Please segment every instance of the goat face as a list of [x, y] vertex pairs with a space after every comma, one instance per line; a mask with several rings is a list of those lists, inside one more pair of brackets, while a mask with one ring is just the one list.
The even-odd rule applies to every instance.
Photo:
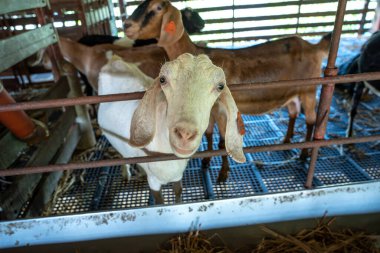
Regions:
[[190, 34], [199, 33], [204, 28], [205, 24], [205, 22], [201, 17], [198, 12], [197, 12], [193, 10], [189, 7], [186, 8], [181, 10], [182, 20], [186, 31]]
[[[132, 119], [131, 126], [131, 135], [130, 144], [139, 147], [145, 146], [153, 139], [156, 128], [156, 124], [160, 124], [157, 114], [165, 115], [169, 133], [169, 142], [173, 152], [177, 156], [185, 158], [190, 156], [196, 152], [201, 141], [202, 136], [208, 127], [211, 110], [216, 109], [227, 117], [226, 136], [226, 148], [230, 155], [238, 162], [244, 162], [245, 158], [242, 149], [242, 137], [239, 132], [237, 123], [238, 117], [238, 110], [229, 90], [226, 84], [225, 76], [222, 69], [212, 64], [211, 60], [205, 55], [194, 56], [190, 54], [183, 54], [173, 61], [165, 63], [161, 69], [160, 76], [156, 79], [154, 84], [146, 93], [135, 112]], [[162, 113], [164, 109], [167, 113]]]
[[184, 29], [181, 12], [173, 6], [169, 1], [163, 0], [147, 0], [140, 4], [130, 17], [125, 22], [125, 34], [131, 39], [150, 39], [154, 38], [158, 39], [158, 44], [165, 45], [176, 42], [184, 34]]

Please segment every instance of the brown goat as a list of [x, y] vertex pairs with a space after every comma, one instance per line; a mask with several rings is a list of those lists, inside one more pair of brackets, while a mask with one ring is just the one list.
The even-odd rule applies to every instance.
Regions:
[[74, 67], [84, 74], [96, 91], [98, 87], [98, 77], [101, 69], [107, 62], [106, 52], [111, 51], [127, 62], [138, 64], [143, 73], [151, 77], [157, 77], [161, 68], [161, 67], [165, 62], [167, 58], [164, 50], [154, 45], [135, 48], [127, 48], [111, 44], [103, 44], [90, 47], [86, 46], [67, 38], [61, 37], [60, 36], [59, 45], [64, 59], [74, 65]]
[[[186, 52], [193, 54], [207, 54], [217, 66], [222, 67], [226, 75], [227, 83], [254, 82], [300, 79], [315, 77], [319, 77], [321, 73], [321, 63], [328, 50], [330, 37], [326, 36], [316, 45], [311, 44], [296, 36], [282, 39], [252, 47], [234, 50], [207, 48], [197, 46], [193, 43], [184, 29], [181, 20], [181, 13], [167, 0], [150, 0], [142, 2], [125, 23], [126, 35], [132, 39], [140, 39], [157, 38], [159, 46], [163, 47], [171, 60]], [[288, 107], [290, 118], [287, 134], [284, 141], [289, 142], [293, 134], [295, 120], [300, 110], [298, 102], [301, 102], [306, 118], [307, 129], [306, 140], [312, 139], [312, 133], [316, 118], [315, 108], [316, 104], [316, 86], [306, 86], [304, 87], [266, 88], [257, 90], [232, 92], [233, 96], [240, 111], [246, 114], [258, 114], [265, 113], [284, 106]], [[220, 147], [224, 147], [223, 143], [225, 127], [225, 119], [218, 117], [216, 109], [213, 116], [220, 129], [221, 137]], [[222, 168], [217, 181], [226, 181], [229, 172], [228, 161], [224, 156]], [[212, 148], [212, 124], [210, 124], [209, 130], [206, 134], [209, 148]], [[301, 158], [306, 158], [308, 154], [306, 150], [302, 150]], [[207, 165], [210, 160], [206, 160]]]

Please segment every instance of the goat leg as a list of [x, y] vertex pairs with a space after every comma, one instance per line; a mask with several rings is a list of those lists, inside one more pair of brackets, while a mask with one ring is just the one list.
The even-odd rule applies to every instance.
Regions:
[[349, 120], [347, 132], [347, 137], [352, 137], [354, 119], [357, 113], [357, 108], [360, 102], [361, 97], [362, 97], [364, 86], [363, 82], [360, 82], [356, 87], [354, 90], [354, 93], [352, 99], [352, 103]]
[[289, 116], [289, 120], [288, 127], [286, 137], [284, 139], [283, 143], [290, 143], [290, 139], [293, 138], [294, 134], [294, 129], [297, 115], [291, 115]]
[[[212, 139], [213, 133], [212, 131], [210, 132], [206, 132], [205, 134], [207, 142], [208, 148], [208, 150], [213, 150], [213, 141]], [[202, 163], [202, 169], [208, 169], [210, 165], [211, 157], [205, 157], [207, 158], [203, 158]]]
[[151, 194], [152, 194], [156, 205], [163, 204], [164, 204], [164, 200], [161, 189], [158, 191], [151, 190]]
[[175, 194], [175, 203], [181, 203], [182, 201], [181, 197], [182, 195], [182, 180], [174, 182], [173, 183], [173, 190]]
[[[307, 131], [305, 141], [311, 141], [314, 128], [314, 124], [307, 123]], [[309, 156], [309, 149], [307, 148], [305, 148], [301, 150], [301, 152], [300, 159], [302, 160], [306, 160]]]
[[292, 99], [287, 106], [289, 115], [289, 120], [287, 132], [286, 136], [283, 142], [284, 143], [290, 143], [290, 139], [293, 138], [294, 134], [294, 130], [296, 119], [298, 116], [301, 110], [301, 104], [299, 99], [298, 97]]
[[[217, 183], [226, 182], [228, 178], [228, 176], [230, 169], [229, 163], [227, 157], [228, 156], [222, 156], [222, 166], [218, 176]], [[220, 138], [219, 147], [219, 149], [224, 149], [225, 147], [225, 140], [222, 138]]]

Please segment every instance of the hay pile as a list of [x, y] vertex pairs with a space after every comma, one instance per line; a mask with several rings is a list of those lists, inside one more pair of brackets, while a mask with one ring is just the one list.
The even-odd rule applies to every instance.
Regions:
[[237, 252], [241, 253], [245, 252], [256, 253], [297, 253], [295, 252], [306, 253], [380, 253], [380, 249], [376, 247], [376, 239], [379, 240], [379, 236], [372, 236], [368, 235], [363, 232], [357, 232], [347, 229], [337, 231], [332, 229], [331, 225], [335, 219], [334, 218], [327, 221], [323, 218], [314, 229], [304, 229], [294, 235], [287, 235], [281, 234], [263, 225], [261, 229], [270, 236], [265, 238], [256, 246], [252, 248], [245, 247], [237, 250], [231, 250], [225, 245], [220, 247], [202, 234], [198, 232], [192, 232], [187, 235], [183, 235], [175, 237], [168, 241], [162, 249], [158, 250], [159, 253], [228, 253]]
[[205, 234], [198, 231], [194, 232], [191, 232], [188, 234], [181, 235], [174, 237], [167, 242], [165, 244], [157, 253], [232, 253], [235, 251], [230, 250], [224, 246], [217, 246], [219, 243], [214, 240], [218, 237], [216, 234], [209, 238], [206, 238]]
[[375, 246], [375, 242], [371, 237], [363, 232], [353, 232], [352, 230], [348, 229], [337, 231], [332, 230], [330, 226], [334, 219], [326, 222], [322, 221], [315, 228], [310, 230], [306, 229], [302, 230], [295, 235], [283, 235], [263, 226], [262, 230], [271, 235], [274, 238], [264, 238], [261, 242], [251, 253], [265, 253], [269, 252], [274, 253], [295, 252], [318, 253], [318, 252], [331, 253], [335, 252], [360, 253], [376, 253], [380, 252]]

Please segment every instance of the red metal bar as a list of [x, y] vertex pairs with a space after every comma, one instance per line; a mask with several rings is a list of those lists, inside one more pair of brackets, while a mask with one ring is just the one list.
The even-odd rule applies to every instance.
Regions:
[[[104, 160], [89, 162], [50, 165], [7, 169], [0, 169], [0, 176], [11, 176], [58, 171], [95, 168], [109, 166], [114, 166], [126, 164], [131, 164], [153, 162], [172, 160], [177, 160], [184, 159], [178, 157], [173, 154], [162, 154], [156, 155], [142, 157], [138, 157], [115, 159]], [[380, 135], [373, 135], [373, 136], [341, 138], [326, 140], [305, 142], [269, 145], [244, 148], [244, 153], [253, 153], [271, 151], [277, 151], [293, 149], [298, 149], [336, 145], [341, 145], [353, 143], [362, 143], [380, 140]], [[202, 158], [216, 156], [227, 155], [225, 149], [220, 150], [209, 150], [195, 153], [191, 158]]]
[[[49, 108], [53, 107], [70, 106], [88, 104], [94, 104], [104, 102], [120, 101], [142, 99], [144, 92], [136, 92], [134, 93], [129, 93], [109, 95], [85, 97], [58, 99], [41, 101], [27, 102], [23, 102], [11, 105], [0, 106], [0, 112], [20, 110], [29, 110]], [[380, 80], [380, 72], [373, 72], [371, 73], [357, 74], [353, 75], [337, 76], [333, 77], [317, 78], [293, 80], [279, 81], [269, 82], [253, 83], [233, 84], [229, 86], [231, 91], [237, 91], [251, 89], [274, 88], [278, 87], [293, 86], [318, 85], [321, 83], [334, 83], [338, 84], [366, 80]]]
[[[338, 71], [335, 65], [341, 35], [345, 12], [347, 0], [339, 0], [338, 5], [332, 38], [329, 53], [328, 59], [327, 66], [324, 73], [326, 77], [332, 77], [337, 75]], [[322, 88], [318, 109], [316, 123], [314, 133], [314, 140], [323, 140], [325, 135], [328, 118], [334, 90], [334, 82], [329, 84], [324, 84]], [[312, 152], [305, 188], [311, 188], [318, 154], [319, 147], [315, 147]]]

